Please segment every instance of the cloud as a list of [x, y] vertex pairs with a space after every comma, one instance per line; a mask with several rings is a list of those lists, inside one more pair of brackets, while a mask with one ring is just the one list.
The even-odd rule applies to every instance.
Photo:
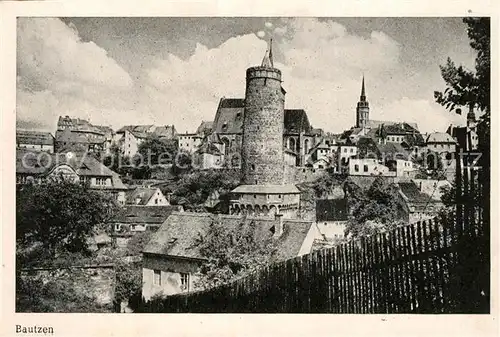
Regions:
[[109, 57], [106, 51], [92, 42], [85, 42], [81, 41], [75, 29], [65, 24], [61, 20], [54, 18], [20, 18], [18, 22], [18, 47], [17, 51], [18, 69], [17, 117], [22, 120], [30, 119], [33, 123], [46, 127], [54, 125], [58, 115], [92, 114], [93, 119], [97, 118], [99, 122], [115, 120], [118, 115], [108, 116], [104, 113], [108, 107], [119, 106], [117, 102], [122, 93], [131, 90], [133, 82], [128, 73], [118, 65], [116, 61]]
[[[179, 131], [194, 131], [202, 120], [213, 120], [219, 99], [223, 96], [244, 98], [245, 89], [245, 69], [260, 64], [267, 45], [261, 38], [265, 32], [251, 33], [231, 38], [212, 49], [198, 43], [192, 55], [186, 60], [171, 54], [150, 64], [141, 65], [142, 72], [132, 80], [128, 73], [100, 47], [91, 42], [82, 42], [75, 29], [66, 25], [59, 19], [39, 19], [20, 19], [19, 42], [18, 119], [37, 121], [54, 130], [58, 115], [70, 115], [90, 119], [95, 123], [109, 124], [117, 128], [127, 124], [174, 124]], [[283, 87], [287, 90], [286, 108], [305, 108], [313, 125], [329, 131], [340, 132], [352, 126], [355, 121], [355, 107], [359, 97], [362, 73], [366, 76], [371, 118], [417, 122], [423, 131], [443, 130], [455, 117], [432, 102], [432, 90], [425, 98], [408, 89], [413, 80], [400, 63], [401, 44], [383, 32], [374, 31], [366, 36], [353, 35], [342, 25], [331, 20], [301, 19], [280, 20], [273, 30], [275, 37], [275, 65], [283, 71]]]
[[450, 124], [460, 125], [465, 123], [465, 117], [448, 111], [436, 103], [432, 103], [427, 100], [418, 100], [405, 97], [403, 99], [391, 102], [390, 103], [379, 108], [377, 113], [377, 117], [372, 119], [387, 120], [401, 122], [405, 121], [408, 122], [417, 123], [421, 132], [432, 132], [438, 130], [445, 131]]

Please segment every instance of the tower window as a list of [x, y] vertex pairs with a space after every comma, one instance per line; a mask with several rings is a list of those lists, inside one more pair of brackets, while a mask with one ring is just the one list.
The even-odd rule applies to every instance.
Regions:
[[359, 165], [355, 164], [357, 165], [354, 165], [354, 168], [355, 172], [359, 172]]
[[368, 165], [364, 165], [364, 172], [368, 172]]
[[255, 166], [253, 163], [251, 166], [251, 170], [254, 171], [255, 170]]

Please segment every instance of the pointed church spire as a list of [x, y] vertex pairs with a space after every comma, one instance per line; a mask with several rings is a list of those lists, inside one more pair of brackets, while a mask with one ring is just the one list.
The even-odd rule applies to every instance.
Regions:
[[362, 87], [361, 92], [360, 101], [366, 101], [365, 86], [364, 74], [363, 73], [362, 83]]
[[270, 42], [268, 50], [267, 49], [261, 65], [264, 67], [267, 67], [274, 68], [272, 50], [272, 39], [270, 39]]

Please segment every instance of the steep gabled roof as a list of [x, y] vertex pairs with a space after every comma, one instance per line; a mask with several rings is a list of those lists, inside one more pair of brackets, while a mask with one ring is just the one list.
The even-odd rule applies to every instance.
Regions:
[[285, 109], [284, 116], [284, 134], [299, 133], [303, 132], [308, 134], [313, 130], [309, 122], [307, 114], [304, 109]]
[[[159, 189], [157, 188], [139, 187], [135, 187], [135, 188], [128, 190], [126, 194], [126, 204], [137, 205], [146, 205], [149, 201]], [[139, 203], [136, 202], [139, 200]]]
[[242, 133], [243, 129], [244, 109], [244, 99], [222, 98], [219, 103], [215, 118], [213, 127], [212, 131], [219, 133], [224, 133], [235, 134]]
[[451, 143], [455, 144], [457, 142], [456, 141], [452, 136], [447, 133], [441, 132], [436, 132], [428, 135], [427, 140], [426, 138], [426, 143]]
[[[253, 240], [260, 242], [272, 238], [276, 221], [273, 219], [255, 218], [243, 218], [239, 216], [229, 215], [215, 215], [208, 213], [182, 213], [174, 212], [170, 216], [161, 226], [146, 246], [143, 252], [168, 256], [197, 259], [203, 259], [204, 257], [200, 252], [200, 244], [213, 222], [219, 222], [228, 228], [237, 230], [242, 225], [248, 226], [252, 231]], [[293, 220], [283, 220], [283, 233], [280, 237], [276, 239], [277, 250], [274, 256], [275, 260], [284, 260], [297, 256], [311, 227], [312, 223], [307, 221]]]

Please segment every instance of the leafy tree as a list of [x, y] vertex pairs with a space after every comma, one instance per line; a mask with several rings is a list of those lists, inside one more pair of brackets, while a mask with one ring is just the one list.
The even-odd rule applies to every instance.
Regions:
[[138, 151], [139, 156], [133, 157], [136, 166], [140, 166], [144, 165], [148, 166], [161, 164], [160, 165], [172, 163], [178, 151], [178, 145], [176, 140], [169, 140], [161, 139], [154, 135], [147, 137], [139, 146]]
[[477, 18], [464, 18], [463, 21], [467, 27], [467, 31], [471, 46], [477, 54], [475, 64], [475, 71], [468, 70], [462, 66], [458, 66], [448, 57], [446, 65], [440, 67], [442, 76], [446, 83], [447, 87], [444, 92], [434, 91], [436, 102], [444, 106], [451, 111], [457, 106], [470, 106], [475, 107], [484, 112], [484, 117], [489, 126], [490, 108], [490, 18], [486, 17], [481, 17]]
[[141, 232], [135, 233], [127, 243], [127, 254], [132, 256], [136, 255], [140, 255], [143, 250], [147, 244], [150, 240], [152, 235], [155, 232], [147, 230], [143, 232]]
[[240, 171], [224, 170], [207, 170], [205, 171], [195, 171], [184, 175], [169, 188], [173, 193], [171, 201], [174, 204], [182, 204], [187, 210], [202, 210], [205, 202], [211, 193], [215, 191], [218, 191], [222, 199], [233, 189], [239, 185], [240, 179]]
[[254, 234], [255, 228], [251, 222], [247, 223], [243, 222], [236, 228], [229, 228], [223, 224], [214, 220], [205, 236], [199, 238], [200, 252], [207, 260], [201, 267], [195, 282], [195, 287], [201, 289], [206, 289], [219, 286], [227, 283], [241, 276], [254, 270], [269, 264], [273, 261], [273, 254], [276, 250], [275, 242], [272, 238], [256, 241]]
[[115, 264], [116, 280], [114, 296], [115, 305], [119, 305], [123, 302], [128, 302], [134, 309], [141, 299], [142, 289], [142, 269], [140, 264], [129, 264], [118, 261]]
[[350, 211], [350, 215], [346, 229], [346, 234], [355, 237], [370, 235], [378, 232], [392, 229], [404, 222], [406, 205], [399, 195], [398, 188], [393, 184], [389, 184], [385, 178], [378, 177], [372, 184], [368, 190], [364, 191], [358, 186], [351, 181], [346, 182], [345, 187], [346, 194]]
[[95, 231], [98, 225], [112, 217], [117, 207], [116, 203], [111, 197], [100, 192], [93, 191], [84, 186], [63, 180], [51, 182], [40, 185], [27, 185], [20, 188], [16, 194], [16, 239], [19, 244], [26, 247], [35, 244], [40, 244], [47, 252], [49, 256], [54, 257], [58, 251], [83, 252], [88, 252], [88, 245], [87, 240]]

